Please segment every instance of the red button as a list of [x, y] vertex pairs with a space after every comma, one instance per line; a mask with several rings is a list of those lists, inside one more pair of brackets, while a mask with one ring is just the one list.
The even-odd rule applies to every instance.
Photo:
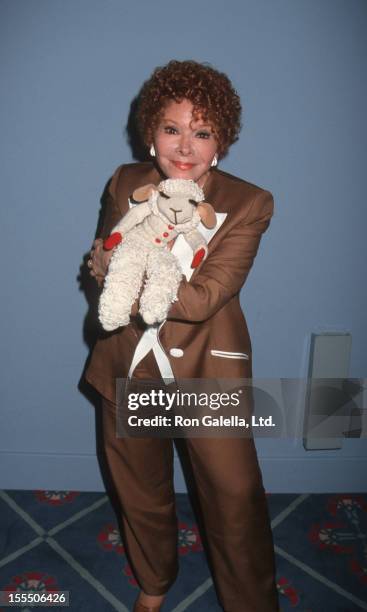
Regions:
[[168, 225], [168, 229], [172, 230], [173, 228], [174, 230], [174, 226], [170, 225]]
[[158, 238], [156, 238], [155, 241], [156, 243], [160, 243], [162, 241]]
[[164, 232], [163, 235], [163, 237], [168, 237], [169, 235], [169, 233], [168, 232]]

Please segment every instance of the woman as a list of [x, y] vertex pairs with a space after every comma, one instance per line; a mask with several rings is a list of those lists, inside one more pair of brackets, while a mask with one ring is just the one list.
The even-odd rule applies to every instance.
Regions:
[[[129, 197], [135, 188], [149, 183], [158, 184], [163, 178], [182, 178], [196, 181], [215, 210], [218, 224], [208, 237], [209, 251], [207, 259], [194, 271], [187, 268], [178, 292], [178, 299], [171, 307], [164, 323], [144, 330], [135, 315], [129, 325], [98, 340], [86, 374], [87, 380], [102, 394], [105, 446], [111, 472], [121, 501], [125, 543], [141, 590], [133, 610], [157, 612], [177, 575], [177, 518], [175, 513], [173, 479], [173, 444], [170, 438], [117, 438], [115, 432], [115, 382], [116, 378], [226, 378], [248, 378], [252, 376], [250, 339], [239, 301], [239, 293], [253, 263], [262, 234], [268, 227], [273, 211], [273, 199], [269, 192], [217, 169], [216, 164], [238, 137], [241, 111], [239, 98], [227, 77], [210, 67], [192, 61], [172, 62], [157, 69], [143, 87], [140, 97], [137, 117], [140, 130], [152, 157], [152, 162], [123, 165], [116, 170], [109, 187], [109, 200], [101, 236], [94, 244], [89, 262], [91, 273], [102, 284], [111, 254], [103, 249], [103, 242], [119, 219], [129, 208]], [[264, 488], [253, 439], [249, 438], [188, 438], [187, 443], [203, 513], [217, 591], [223, 609], [229, 612], [274, 612], [278, 609], [273, 542]], [[174, 253], [177, 244], [169, 244]], [[137, 303], [132, 314], [137, 314]]]

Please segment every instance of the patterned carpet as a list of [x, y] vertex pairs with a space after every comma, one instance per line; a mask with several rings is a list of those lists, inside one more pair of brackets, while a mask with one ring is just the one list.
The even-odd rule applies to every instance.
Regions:
[[[106, 494], [64, 491], [31, 491], [5, 490], [0, 492], [0, 590], [40, 592], [59, 590], [70, 591], [70, 610], [77, 611], [100, 612], [117, 610], [123, 612], [130, 611], [139, 590], [126, 558], [115, 515], [109, 498]], [[267, 498], [272, 522], [277, 564], [277, 583], [282, 611], [309, 612], [349, 612], [367, 609], [367, 494], [289, 495], [268, 494]], [[177, 512], [180, 523], [180, 570], [179, 575], [166, 600], [163, 610], [173, 612], [188, 610], [197, 612], [220, 611], [205, 557], [197, 524], [187, 494], [177, 494]], [[20, 610], [24, 611], [34, 609], [26, 605]], [[10, 608], [0, 606], [4, 611]]]

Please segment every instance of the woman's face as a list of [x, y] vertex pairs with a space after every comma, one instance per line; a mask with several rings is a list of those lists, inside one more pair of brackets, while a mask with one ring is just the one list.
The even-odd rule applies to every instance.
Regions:
[[200, 119], [194, 120], [192, 115], [193, 105], [189, 100], [185, 99], [180, 103], [172, 101], [165, 106], [163, 115], [153, 137], [157, 163], [165, 175], [169, 178], [176, 178], [191, 179], [202, 184], [205, 180], [206, 174], [210, 167], [218, 146], [211, 126]]

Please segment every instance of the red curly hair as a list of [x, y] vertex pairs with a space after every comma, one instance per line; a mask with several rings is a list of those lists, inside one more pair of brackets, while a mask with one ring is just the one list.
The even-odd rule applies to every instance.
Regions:
[[165, 106], [168, 102], [173, 100], [177, 102], [187, 99], [193, 104], [193, 115], [196, 120], [200, 117], [211, 125], [218, 143], [218, 154], [221, 158], [227, 153], [229, 146], [237, 140], [241, 125], [241, 106], [240, 99], [227, 76], [208, 65], [199, 63], [192, 60], [182, 61], [172, 60], [165, 66], [156, 68], [151, 76], [144, 84], [140, 92], [137, 113], [137, 122], [139, 131], [146, 145], [150, 146], [153, 140], [153, 135], [158, 125]]

